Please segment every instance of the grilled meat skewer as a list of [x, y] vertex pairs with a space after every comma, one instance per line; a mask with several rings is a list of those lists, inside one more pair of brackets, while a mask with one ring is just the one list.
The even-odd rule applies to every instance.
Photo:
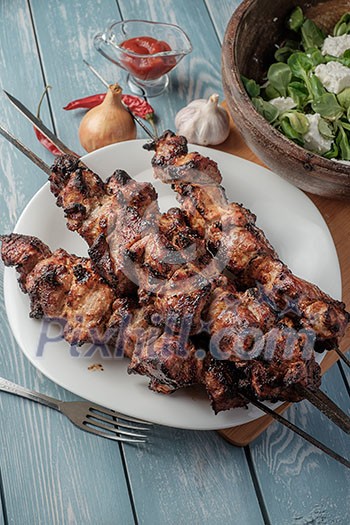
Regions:
[[[67, 213], [69, 226], [73, 229], [78, 229], [91, 243], [90, 230], [94, 231], [94, 226], [104, 224], [103, 221], [97, 222], [97, 217], [101, 219], [100, 214], [95, 212], [98, 202], [102, 195], [101, 191], [99, 192], [103, 186], [102, 181], [89, 170], [83, 169], [84, 167], [80, 165], [78, 159], [64, 156], [59, 159], [59, 170], [54, 167], [51, 179], [51, 185], [54, 193], [58, 198], [58, 204], [64, 207]], [[163, 298], [170, 299], [170, 303], [167, 311], [174, 312], [176, 316], [175, 327], [183, 319], [186, 312], [186, 308], [190, 307], [195, 296], [198, 301], [198, 284], [194, 289], [194, 297], [188, 294], [188, 290], [181, 294], [177, 293], [176, 288], [174, 294], [174, 280], [163, 285], [163, 289], [158, 298], [158, 306], [157, 301], [153, 301], [154, 310], [159, 314], [163, 302], [168, 303]], [[108, 181], [106, 186], [111, 185], [113, 193], [117, 195], [121, 186], [128, 195], [133, 197], [135, 181], [133, 181], [123, 172], [118, 172]], [[199, 307], [196, 313], [200, 313], [210, 289], [210, 285], [200, 286], [201, 294], [201, 300], [199, 297]], [[81, 188], [83, 188], [85, 198], [84, 205], [88, 212], [84, 212], [84, 217], [81, 216], [81, 206], [77, 206], [77, 201], [81, 196]], [[180, 275], [180, 289], [182, 283], [188, 280], [188, 274], [186, 268], [180, 267], [178, 271]], [[151, 257], [146, 258], [146, 267], [152, 268], [152, 264], [149, 264], [150, 259], [157, 262], [160, 260], [151, 253]], [[178, 307], [181, 303], [180, 299], [185, 298], [185, 309]], [[188, 243], [188, 227], [185, 236], [182, 231], [182, 238]], [[70, 212], [77, 208], [79, 209], [78, 217]], [[169, 230], [169, 228], [160, 228], [159, 231], [163, 234]], [[194, 266], [192, 270], [194, 278], [198, 269]], [[193, 308], [189, 310], [189, 317], [193, 318]], [[128, 251], [131, 255], [134, 246], [132, 244]], [[124, 189], [130, 184], [132, 187], [130, 191]], [[92, 216], [92, 221], [81, 219]], [[215, 165], [211, 165], [211, 172], [214, 172]], [[177, 220], [177, 228], [173, 231], [178, 231], [179, 221]], [[152, 242], [148, 242], [145, 246], [151, 246]], [[118, 196], [122, 193], [122, 199], [125, 200], [124, 195], [121, 191]], [[166, 315], [165, 318], [168, 322], [170, 316]], [[138, 201], [137, 188], [135, 199]], [[74, 191], [78, 190], [78, 196]], [[179, 232], [175, 236], [179, 238]], [[100, 235], [99, 229], [96, 234]], [[164, 327], [164, 316], [162, 322]], [[145, 266], [145, 259], [142, 264]], [[118, 191], [113, 191], [117, 187]], [[138, 242], [142, 242], [142, 237]], [[178, 276], [176, 275], [175, 283]], [[71, 191], [67, 190], [71, 187]], [[108, 212], [108, 204], [106, 207]], [[196, 324], [198, 324], [198, 318]]]
[[[70, 345], [80, 345], [87, 343], [110, 345], [116, 355], [131, 358], [130, 372], [148, 376], [151, 380], [151, 388], [159, 392], [168, 393], [182, 387], [204, 382], [204, 360], [196, 356], [196, 348], [188, 337], [174, 333], [167, 327], [156, 327], [151, 324], [152, 310], [148, 307], [140, 307], [132, 300], [117, 297], [116, 293], [92, 267], [90, 259], [83, 258], [68, 254], [65, 250], [59, 249], [53, 252], [37, 238], [23, 235], [12, 234], [1, 236], [2, 245], [1, 254], [5, 266], [15, 266], [19, 276], [18, 281], [23, 292], [28, 294], [31, 302], [30, 316], [37, 319], [43, 318], [62, 321], [64, 325], [63, 336]], [[213, 387], [215, 368], [213, 363], [211, 369]]]
[[[131, 358], [131, 370], [136, 373], [139, 368], [146, 372], [146, 363], [142, 359], [143, 354], [147, 352], [148, 360], [153, 355], [153, 364], [150, 360], [149, 367], [153, 366], [156, 356], [162, 357], [164, 362], [157, 372], [159, 380], [164, 379], [175, 389], [199, 381], [202, 361], [196, 364], [197, 370], [191, 361], [195, 359], [195, 350], [192, 343], [149, 324], [150, 313], [146, 307], [139, 307], [134, 299], [118, 298], [115, 292], [93, 268], [90, 259], [70, 255], [63, 248], [53, 252], [37, 238], [18, 234], [1, 235], [2, 246], [1, 253], [4, 265], [15, 267], [19, 275], [18, 281], [23, 292], [28, 294], [31, 302], [30, 316], [37, 319], [59, 320], [64, 323], [63, 337], [70, 345], [81, 345], [85, 343], [108, 344], [118, 355]], [[155, 387], [155, 370], [151, 376]], [[168, 375], [164, 375], [165, 369]]]
[[[246, 401], [241, 397], [242, 385], [247, 383], [247, 370], [254, 368], [253, 363], [241, 362], [239, 368], [232, 368], [231, 363], [219, 361], [209, 354], [203, 359], [196, 352], [196, 348], [185, 333], [175, 334], [166, 326], [163, 330], [151, 325], [152, 309], [138, 306], [125, 298], [117, 298], [113, 290], [94, 271], [89, 260], [70, 255], [63, 250], [50, 251], [48, 247], [35, 238], [17, 235], [3, 236], [2, 256], [5, 264], [16, 267], [19, 273], [19, 279], [22, 290], [29, 294], [31, 301], [31, 315], [37, 318], [41, 317], [63, 321], [64, 325], [63, 337], [71, 344], [79, 345], [87, 342], [110, 345], [118, 355], [124, 355], [132, 359], [128, 371], [148, 376], [151, 380], [151, 388], [159, 392], [168, 393], [182, 387], [197, 383], [204, 384], [213, 406], [216, 411], [244, 405]], [[244, 387], [245, 395], [258, 395], [257, 391]], [[299, 387], [303, 386], [303, 382], [297, 378]], [[267, 390], [265, 397], [272, 398]], [[274, 397], [278, 397], [275, 388]], [[260, 362], [255, 366], [263, 366]], [[279, 378], [283, 389], [283, 381]], [[228, 283], [223, 283], [226, 289]]]
[[[209, 345], [211, 355], [227, 364], [238, 381], [238, 391], [261, 400], [275, 401], [279, 400], [298, 401], [306, 397], [295, 386], [318, 389], [320, 383], [320, 368], [314, 358], [314, 339], [310, 333], [296, 331], [288, 318], [278, 320], [277, 316], [264, 300], [260, 290], [254, 288], [241, 293], [223, 276], [222, 281], [213, 291], [205, 316], [210, 337]], [[212, 402], [215, 411], [220, 411], [228, 401], [218, 396]]]
[[[57, 205], [64, 209], [68, 228], [79, 233], [87, 242], [90, 247], [89, 254], [95, 268], [106, 280], [120, 296], [127, 296], [137, 292], [142, 306], [151, 302], [161, 324], [173, 317], [174, 326], [180, 327], [184, 315], [193, 319], [193, 333], [197, 330], [200, 314], [213, 284], [213, 271], [217, 273], [216, 269], [211, 270], [210, 275], [197, 275], [200, 268], [205, 268], [212, 258], [198, 234], [190, 227], [183, 213], [178, 209], [172, 209], [162, 215], [159, 211], [156, 192], [151, 184], [135, 181], [122, 170], [116, 171], [105, 183], [76, 157], [65, 155], [56, 159], [49, 177], [51, 190], [57, 200]], [[185, 280], [192, 283], [190, 287], [184, 288], [183, 284]]]
[[[81, 175], [79, 172], [76, 174], [78, 180], [76, 181], [75, 186], [77, 186], [79, 188], [81, 184]], [[209, 171], [213, 173], [215, 173], [215, 163], [213, 163]], [[65, 173], [62, 173], [63, 177], [61, 178], [66, 180], [65, 181], [69, 180], [70, 182], [71, 178], [69, 175], [68, 177], [63, 174]], [[176, 303], [177, 301], [175, 300], [171, 306], [173, 310], [175, 310], [174, 305], [176, 308]], [[178, 298], [178, 294], [175, 294], [176, 299], [179, 299]], [[181, 268], [181, 272], [183, 272], [183, 268]], [[74, 161], [73, 163], [77, 160], [75, 159], [72, 160]], [[93, 195], [93, 192], [91, 192], [90, 195]], [[198, 160], [198, 153], [197, 155], [197, 162]], [[194, 268], [194, 272], [196, 270], [195, 266]], [[230, 376], [232, 376], [232, 374], [227, 374]], [[199, 160], [201, 162], [202, 162], [200, 158]], [[69, 161], [68, 164], [71, 164]], [[96, 176], [97, 180], [99, 179]], [[249, 215], [249, 213], [245, 214], [248, 215]], [[67, 156], [65, 159], [67, 160]], [[185, 271], [185, 275], [186, 277], [186, 273]], [[216, 363], [214, 363], [215, 365], [216, 367]], [[60, 201], [59, 204], [61, 204]], [[75, 204], [77, 204], [76, 202]], [[74, 227], [73, 229], [75, 229]], [[74, 209], [74, 206], [73, 207]], [[96, 220], [96, 217], [95, 218]], [[103, 224], [103, 221], [102, 222]], [[181, 316], [180, 317], [181, 319]]]
[[349, 320], [344, 304], [331, 298], [316, 286], [294, 275], [281, 261], [261, 230], [255, 225], [255, 216], [241, 205], [228, 202], [224, 189], [220, 186], [221, 176], [215, 163], [197, 153], [188, 153], [186, 139], [167, 131], [160, 138], [145, 146], [148, 150], [156, 150], [152, 161], [155, 177], [166, 183], [171, 183], [194, 230], [205, 239], [209, 249], [216, 257], [233, 275], [236, 283], [243, 289], [256, 286], [263, 290], [265, 298], [276, 312], [283, 316], [287, 313], [292, 318], [296, 319], [301, 328], [314, 330], [317, 338], [316, 349], [321, 351], [338, 346]]
[[115, 329], [117, 315], [113, 319], [113, 312], [119, 312], [119, 307], [127, 308], [127, 299], [118, 299], [113, 289], [94, 270], [89, 259], [68, 254], [65, 250], [59, 249], [53, 252], [37, 238], [18, 234], [1, 235], [2, 246], [1, 253], [3, 261], [6, 266], [15, 266], [19, 276], [18, 281], [23, 292], [28, 294], [31, 302], [30, 317], [65, 320], [63, 336], [71, 345], [79, 345], [89, 342], [95, 343], [105, 341], [107, 336], [112, 339], [111, 329]]
[[[130, 371], [151, 377], [151, 388], [158, 391], [170, 392], [181, 387], [196, 383], [205, 384], [215, 412], [245, 404], [243, 400], [237, 401], [239, 388], [261, 399], [290, 399], [292, 393], [285, 387], [299, 382], [303, 386], [308, 386], [307, 379], [318, 387], [319, 372], [317, 363], [310, 366], [313, 355], [303, 364], [300, 359], [296, 366], [291, 355], [286, 361], [280, 354], [268, 361], [240, 355], [236, 350], [238, 341], [230, 339], [234, 328], [238, 337], [243, 327], [258, 328], [267, 332], [274, 326], [274, 316], [256, 294], [251, 293], [237, 293], [224, 276], [215, 290], [206, 316], [211, 336], [217, 336], [220, 330], [224, 328], [222, 341], [229, 355], [222, 361], [209, 353], [204, 359], [198, 357], [193, 343], [189, 338], [189, 332], [174, 333], [170, 324], [160, 328], [152, 325], [153, 308], [140, 307], [125, 298], [117, 298], [113, 289], [93, 270], [90, 260], [71, 255], [61, 249], [51, 252], [48, 247], [36, 238], [14, 234], [2, 237], [2, 256], [4, 263], [17, 268], [21, 288], [31, 299], [31, 316], [37, 318], [61, 319], [65, 321], [64, 338], [71, 344], [82, 344], [88, 342], [118, 345], [118, 354], [131, 358]], [[302, 375], [301, 367], [309, 367], [309, 375]], [[271, 377], [279, 383], [279, 387], [272, 388]], [[268, 374], [268, 368], [272, 370], [270, 380]], [[250, 385], [251, 376], [256, 380]], [[294, 393], [294, 400], [301, 398]], [[263, 379], [267, 384], [263, 391]], [[274, 368], [270, 364], [276, 360]], [[260, 372], [263, 367], [265, 376]], [[283, 374], [287, 379], [283, 382]]]
[[[244, 400], [253, 402], [255, 404], [254, 398], [249, 398], [247, 393], [243, 396], [237, 394], [237, 387], [230, 374], [225, 363], [215, 360], [209, 355], [210, 360], [209, 365], [207, 362], [204, 368], [204, 376], [206, 379], [207, 389], [210, 393], [212, 382], [214, 380], [214, 389], [217, 388], [217, 384], [221, 385], [221, 390], [228, 395], [225, 396], [232, 399], [237, 395], [237, 400], [237, 406], [242, 406]], [[292, 430], [296, 431], [311, 443], [313, 443], [334, 458], [348, 466], [350, 464], [345, 459], [340, 457], [330, 450], [325, 448], [314, 440], [310, 436], [299, 429], [292, 428]], [[22, 261], [22, 265], [27, 264], [24, 259]], [[229, 378], [229, 381], [226, 383], [224, 378]], [[13, 141], [17, 147], [17, 140]], [[216, 381], [219, 376], [219, 382]], [[36, 252], [35, 256], [37, 256]]]
[[[64, 209], [67, 219], [68, 227], [79, 232], [87, 241], [90, 246], [89, 253], [96, 268], [103, 277], [117, 290], [119, 295], [129, 295], [135, 288], [134, 284], [141, 284], [139, 295], [147, 297], [152, 281], [157, 283], [156, 287], [160, 288], [158, 278], [170, 278], [169, 265], [163, 258], [164, 237], [168, 243], [166, 232], [172, 228], [159, 227], [163, 219], [157, 208], [155, 191], [150, 184], [133, 181], [125, 172], [117, 171], [105, 183], [95, 174], [84, 166], [80, 160], [72, 156], [62, 156], [57, 159], [50, 176], [51, 189], [57, 199], [57, 204]], [[195, 174], [195, 180], [208, 185], [211, 180], [220, 181], [220, 176], [215, 163], [197, 154], [189, 154], [190, 160], [185, 155], [187, 162], [179, 162], [182, 179], [188, 171], [187, 166], [191, 166], [190, 171]], [[252, 222], [253, 215], [238, 205], [231, 205], [227, 214], [232, 223], [232, 217], [241, 237], [247, 233], [251, 237]], [[198, 227], [196, 223], [198, 211], [187, 216], [192, 223], [192, 241], [197, 233]], [[236, 258], [236, 271], [238, 260], [241, 268], [247, 261], [247, 253], [242, 254], [242, 248]], [[164, 286], [160, 298], [160, 303], [164, 303], [164, 298], [171, 289], [174, 283]], [[265, 236], [255, 227], [253, 238], [263, 242]], [[172, 303], [176, 294], [170, 293], [169, 309], [175, 312], [179, 310]], [[223, 190], [217, 186], [210, 184], [216, 193], [221, 193], [221, 202], [226, 200]], [[140, 265], [134, 264], [140, 257], [140, 249], [142, 245], [146, 252]], [[211, 221], [215, 228], [220, 230], [224, 221]], [[181, 148], [173, 147], [172, 151], [186, 151], [186, 146], [182, 139]], [[223, 204], [219, 209], [222, 217], [226, 214]], [[209, 213], [218, 212], [218, 206], [212, 206]], [[291, 310], [296, 307], [290, 303], [284, 306]], [[325, 317], [333, 313], [328, 308], [324, 313]], [[179, 250], [171, 246], [172, 251], [178, 256]], [[167, 218], [164, 222], [167, 227], [171, 221]], [[178, 229], [181, 221], [174, 221]], [[313, 305], [308, 306], [311, 316]], [[188, 230], [184, 237], [188, 243]], [[196, 238], [196, 251], [200, 244]], [[201, 191], [202, 187], [196, 186], [196, 191]], [[179, 283], [184, 280], [174, 276]], [[203, 210], [209, 210], [207, 202]], [[233, 230], [225, 225], [224, 230]], [[209, 257], [201, 248], [204, 257]], [[249, 242], [243, 242], [245, 249]], [[172, 264], [172, 272], [176, 269]], [[172, 213], [171, 220], [176, 216]], [[174, 244], [172, 239], [169, 244]]]

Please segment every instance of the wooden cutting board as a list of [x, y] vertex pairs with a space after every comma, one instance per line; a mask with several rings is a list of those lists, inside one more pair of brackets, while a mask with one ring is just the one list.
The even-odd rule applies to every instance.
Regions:
[[[347, 306], [348, 311], [350, 308], [350, 267], [349, 263], [350, 257], [350, 201], [343, 201], [307, 194], [321, 212], [328, 226], [333, 238], [339, 258], [342, 276], [342, 282], [343, 300]], [[264, 416], [256, 420], [246, 424], [223, 430], [218, 430], [219, 434], [232, 444], [239, 446], [246, 446], [258, 437], [274, 420], [269, 416]], [[247, 146], [231, 120], [231, 128], [229, 137], [224, 143], [219, 145], [217, 149], [230, 153], [264, 166], [264, 165]], [[335, 352], [329, 352], [324, 359], [321, 366], [323, 374], [327, 370], [339, 359]], [[350, 329], [349, 329], [341, 344], [341, 349], [344, 353], [350, 346]], [[285, 403], [275, 410], [279, 413], [284, 412], [288, 407], [290, 403]]]

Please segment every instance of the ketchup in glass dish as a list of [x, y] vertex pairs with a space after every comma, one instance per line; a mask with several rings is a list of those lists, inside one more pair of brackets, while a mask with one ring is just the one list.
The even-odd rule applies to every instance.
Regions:
[[172, 55], [159, 55], [159, 53], [170, 52], [173, 50], [168, 43], [148, 36], [138, 36], [124, 41], [118, 46], [132, 53], [125, 54], [121, 61], [125, 68], [129, 70], [132, 75], [142, 80], [154, 80], [164, 75], [174, 67], [176, 63], [176, 58]]
[[95, 35], [94, 40], [94, 46], [100, 54], [122, 69], [126, 70], [128, 74], [126, 80], [131, 92], [144, 96], [153, 97], [160, 95], [167, 87], [169, 83], [168, 73], [188, 54], [192, 51], [192, 46], [188, 37], [180, 27], [172, 24], [142, 20], [125, 20], [112, 23], [106, 30]]

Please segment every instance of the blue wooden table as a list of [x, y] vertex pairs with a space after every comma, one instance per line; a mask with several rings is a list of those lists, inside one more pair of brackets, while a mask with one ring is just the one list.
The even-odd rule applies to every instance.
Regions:
[[[57, 412], [2, 392], [0, 396], [0, 524], [37, 525], [188, 524], [282, 525], [331, 524], [347, 524], [350, 520], [350, 472], [277, 424], [273, 425], [252, 445], [243, 449], [228, 444], [215, 432], [185, 431], [162, 427], [153, 430], [150, 446], [124, 446], [81, 432]], [[50, 84], [49, 104], [44, 105], [42, 117], [73, 150], [83, 154], [76, 132], [83, 112], [67, 113], [61, 109], [69, 100], [101, 91], [101, 86], [82, 63], [83, 57], [90, 62], [110, 81], [126, 82], [124, 73], [97, 54], [92, 45], [93, 36], [113, 20], [139, 18], [177, 23], [187, 32], [193, 44], [193, 53], [184, 59], [172, 74], [168, 92], [152, 101], [159, 118], [159, 128], [174, 128], [174, 115], [190, 100], [217, 92], [222, 95], [220, 64], [221, 43], [227, 22], [239, 0], [0, 0], [0, 86], [17, 95], [29, 108], [35, 108], [45, 85]], [[0, 144], [0, 232], [11, 232], [22, 210], [44, 181], [41, 172], [2, 138]], [[32, 367], [14, 341], [5, 312], [1, 265], [0, 270], [0, 375], [26, 386], [65, 400], [73, 400], [74, 396], [51, 382]], [[287, 418], [349, 458], [349, 439], [304, 401], [288, 410]], [[37, 141], [31, 127], [0, 94], [0, 121], [50, 164], [53, 157]], [[349, 373], [336, 364], [324, 377], [324, 389], [343, 409], [349, 411]]]

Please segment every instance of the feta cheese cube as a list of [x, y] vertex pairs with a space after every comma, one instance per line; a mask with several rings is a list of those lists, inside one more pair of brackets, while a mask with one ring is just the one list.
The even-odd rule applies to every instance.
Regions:
[[350, 87], [350, 68], [345, 66], [338, 62], [334, 61], [331, 61], [326, 64], [319, 64], [315, 69], [315, 74], [319, 79], [327, 91], [337, 94], [341, 92], [344, 88]]
[[322, 54], [324, 55], [328, 54], [335, 57], [339, 57], [343, 55], [346, 50], [350, 49], [350, 34], [346, 34], [341, 36], [328, 36], [324, 41], [322, 48]]
[[306, 134], [304, 134], [303, 138], [305, 142], [304, 147], [309, 150], [317, 153], [322, 154], [330, 150], [333, 142], [333, 140], [324, 138], [320, 133], [318, 128], [318, 124], [320, 119], [320, 114], [316, 113], [317, 114], [306, 114], [306, 118], [308, 119], [309, 123], [309, 128]]
[[281, 113], [285, 111], [287, 111], [296, 107], [296, 103], [294, 101], [292, 97], [279, 97], [269, 100], [269, 103], [273, 104], [279, 111]]

